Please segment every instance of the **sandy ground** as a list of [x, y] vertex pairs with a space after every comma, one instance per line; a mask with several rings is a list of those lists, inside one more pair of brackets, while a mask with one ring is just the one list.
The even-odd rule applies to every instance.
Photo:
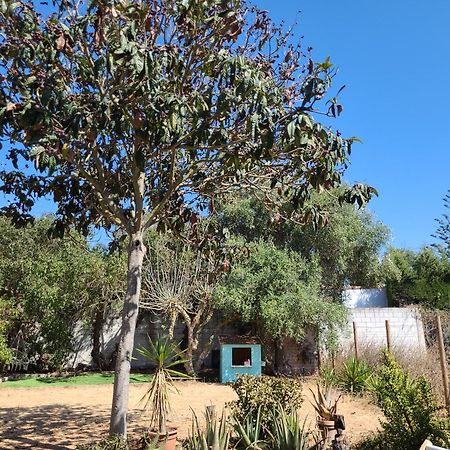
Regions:
[[[112, 393], [112, 385], [80, 386], [0, 389], [0, 450], [15, 449], [56, 450], [74, 449], [77, 444], [83, 443], [102, 438], [107, 431]], [[235, 395], [231, 388], [223, 385], [185, 381], [177, 383], [181, 394], [173, 394], [174, 415], [173, 421], [178, 427], [178, 435], [182, 438], [188, 435], [193, 410], [201, 415], [207, 405], [216, 405], [220, 411], [225, 403], [235, 399]], [[363, 399], [355, 399], [345, 396], [341, 401], [339, 412], [345, 416], [348, 435], [354, 443], [368, 432], [376, 429], [381, 414], [378, 409]], [[145, 385], [133, 383], [130, 387], [130, 399], [129, 428], [130, 436], [138, 436], [148, 424], [148, 413], [143, 412], [138, 404], [145, 391]], [[309, 402], [311, 395], [308, 388], [313, 386], [313, 382], [308, 381], [304, 386], [305, 400], [301, 408], [301, 414], [313, 423], [315, 415], [313, 409]]]

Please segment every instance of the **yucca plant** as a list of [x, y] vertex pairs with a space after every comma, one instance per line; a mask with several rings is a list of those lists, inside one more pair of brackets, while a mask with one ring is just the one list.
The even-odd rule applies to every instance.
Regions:
[[342, 388], [343, 389], [353, 394], [361, 393], [365, 391], [372, 376], [372, 371], [370, 367], [366, 362], [353, 357], [344, 362], [342, 370], [339, 376], [339, 383]]
[[320, 384], [326, 388], [335, 386], [337, 383], [337, 376], [334, 368], [325, 366], [321, 368], [320, 373]]
[[317, 450], [320, 444], [316, 443], [311, 445], [310, 440], [310, 435], [306, 430], [306, 426], [305, 421], [301, 424], [297, 411], [292, 411], [288, 414], [281, 406], [273, 410], [272, 435], [272, 442], [270, 448], [273, 450]]
[[177, 344], [169, 341], [170, 340], [159, 337], [154, 341], [148, 337], [149, 348], [141, 347], [137, 349], [144, 359], [155, 366], [155, 372], [151, 380], [149, 388], [140, 401], [144, 403], [144, 407], [151, 410], [150, 427], [151, 431], [156, 431], [161, 435], [167, 435], [167, 422], [171, 407], [169, 395], [170, 391], [178, 392], [173, 377], [190, 378], [189, 376], [174, 369], [178, 365], [183, 364], [187, 361], [183, 358], [184, 351], [179, 350]]
[[192, 429], [189, 437], [185, 442], [182, 449], [189, 450], [228, 450], [231, 436], [231, 430], [227, 418], [226, 410], [223, 410], [219, 421], [215, 408], [207, 408], [205, 414], [206, 424], [206, 428], [204, 431], [199, 423], [198, 416], [194, 413], [192, 424]]
[[332, 421], [337, 412], [337, 405], [341, 397], [341, 395], [330, 385], [324, 385], [317, 383], [316, 387], [317, 391], [317, 395], [311, 388], [310, 390], [313, 396], [313, 402], [310, 402], [320, 417], [324, 420]]
[[256, 450], [266, 447], [266, 442], [263, 438], [263, 431], [264, 433], [262, 422], [261, 405], [257, 411], [256, 415], [251, 411], [247, 414], [243, 420], [239, 420], [239, 418], [233, 417], [232, 420], [234, 432], [239, 440], [235, 448], [240, 448]]

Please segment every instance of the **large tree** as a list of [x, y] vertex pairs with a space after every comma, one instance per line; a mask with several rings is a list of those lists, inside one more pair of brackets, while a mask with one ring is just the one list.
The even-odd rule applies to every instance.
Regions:
[[[110, 433], [126, 436], [129, 374], [139, 302], [142, 265], [145, 253], [144, 234], [154, 224], [161, 230], [197, 220], [199, 210], [206, 207], [214, 208], [214, 197], [246, 186], [265, 192], [270, 206], [275, 208], [280, 197], [287, 197], [301, 210], [313, 189], [330, 189], [340, 184], [352, 142], [324, 128], [311, 117], [331, 84], [334, 69], [329, 60], [316, 65], [299, 46], [288, 44], [292, 34], [274, 26], [265, 12], [250, 7], [238, 0], [202, 0], [90, 1], [55, 0], [56, 7], [52, 14], [40, 14], [32, 1], [0, 2], [0, 136], [8, 141], [4, 153], [13, 166], [0, 174], [1, 189], [12, 201], [2, 209], [19, 225], [29, 222], [36, 197], [51, 197], [58, 205], [52, 234], [61, 235], [71, 226], [85, 233], [93, 226], [121, 230], [128, 239], [128, 275], [115, 377]], [[358, 184], [342, 195], [343, 200], [363, 202], [371, 197], [372, 189]], [[328, 114], [337, 115], [343, 108], [332, 98]], [[322, 218], [315, 207], [308, 207], [308, 218]], [[28, 168], [29, 161], [33, 162], [37, 172]]]
[[60, 368], [68, 362], [67, 357], [75, 351], [75, 332], [78, 325], [85, 324], [85, 328], [92, 331], [94, 344], [103, 324], [103, 319], [106, 315], [118, 310], [116, 296], [120, 289], [118, 284], [123, 284], [123, 268], [122, 259], [119, 255], [107, 256], [100, 248], [92, 249], [85, 238], [72, 230], [64, 239], [48, 239], [47, 232], [53, 221], [50, 216], [35, 221], [34, 225], [19, 229], [13, 226], [8, 219], [0, 218], [0, 306], [1, 310], [0, 333], [9, 347], [27, 359], [32, 356], [38, 359], [36, 363], [41, 370], [47, 366], [51, 369]]
[[310, 201], [323, 207], [329, 212], [326, 216], [327, 226], [318, 228], [315, 224], [301, 223], [291, 220], [285, 221], [283, 216], [290, 207], [287, 203], [278, 216], [269, 214], [264, 205], [264, 199], [254, 194], [243, 194], [235, 197], [230, 201], [218, 207], [217, 219], [222, 226], [228, 229], [231, 234], [242, 237], [247, 241], [270, 240], [279, 248], [285, 248], [299, 253], [306, 259], [318, 258], [322, 272], [322, 293], [337, 300], [341, 299], [343, 287], [347, 284], [373, 288], [383, 281], [380, 269], [380, 253], [389, 240], [389, 232], [386, 226], [374, 218], [370, 211], [347, 204], [339, 205], [336, 199], [339, 195], [339, 190], [313, 195]]
[[230, 272], [216, 287], [214, 292], [215, 306], [225, 316], [239, 319], [242, 323], [250, 325], [253, 332], [261, 336], [281, 342], [284, 337], [289, 337], [299, 342], [303, 341], [307, 332], [313, 332], [317, 342], [331, 344], [336, 338], [337, 330], [342, 329], [346, 321], [345, 308], [334, 302], [325, 300], [321, 294], [321, 271], [318, 259], [314, 258], [308, 261], [298, 253], [290, 250], [277, 248], [272, 242], [261, 240], [248, 244], [248, 257], [241, 258], [239, 262], [233, 266]]

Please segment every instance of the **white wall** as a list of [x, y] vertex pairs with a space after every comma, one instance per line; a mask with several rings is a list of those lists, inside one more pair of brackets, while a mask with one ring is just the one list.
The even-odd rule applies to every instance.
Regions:
[[352, 288], [344, 290], [343, 297], [344, 305], [349, 308], [383, 308], [388, 306], [388, 301], [387, 297], [386, 288], [365, 289]]
[[349, 310], [349, 316], [348, 327], [341, 339], [341, 348], [346, 349], [353, 348], [353, 321], [356, 325], [358, 345], [361, 349], [365, 346], [386, 347], [387, 344], [385, 320], [389, 320], [391, 340], [393, 348], [415, 351], [419, 351], [426, 350], [426, 346], [423, 325], [420, 314], [415, 308], [380, 308], [355, 308]]

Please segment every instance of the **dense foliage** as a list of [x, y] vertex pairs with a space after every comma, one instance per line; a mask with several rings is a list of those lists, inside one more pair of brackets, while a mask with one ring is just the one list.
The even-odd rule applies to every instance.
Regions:
[[[95, 323], [96, 317], [101, 313], [100, 330], [107, 314], [111, 314], [117, 306], [117, 301], [114, 297], [114, 289], [122, 280], [117, 274], [124, 271], [118, 256], [106, 257], [101, 249], [91, 249], [84, 238], [75, 233], [63, 239], [50, 240], [47, 235], [48, 229], [52, 221], [51, 217], [36, 221], [34, 225], [18, 230], [6, 219], [0, 219], [0, 288], [1, 324], [2, 338], [10, 353], [19, 354], [26, 360], [33, 356], [39, 369], [60, 367], [74, 347], [74, 332], [77, 325], [82, 329], [84, 323], [89, 333]], [[8, 358], [4, 358], [3, 362], [8, 362]]]
[[245, 375], [240, 377], [231, 385], [239, 398], [232, 405], [233, 414], [240, 420], [244, 420], [249, 414], [254, 418], [259, 414], [262, 425], [267, 427], [271, 418], [271, 414], [273, 410], [280, 406], [288, 413], [297, 410], [300, 406], [303, 400], [302, 391], [302, 384], [300, 380], [292, 378], [260, 376], [260, 377]]
[[[310, 224], [284, 220], [281, 214], [274, 216], [267, 213], [263, 200], [254, 195], [240, 195], [232, 201], [220, 206], [218, 216], [221, 223], [231, 234], [243, 237], [246, 241], [251, 242], [262, 239], [272, 241], [278, 248], [291, 250], [297, 252], [308, 260], [318, 260], [322, 271], [321, 289], [325, 295], [340, 299], [343, 286], [347, 284], [365, 287], [373, 287], [383, 282], [379, 261], [379, 256], [389, 237], [388, 229], [373, 217], [369, 210], [358, 210], [351, 205], [338, 205], [335, 200], [339, 195], [339, 190], [330, 193], [314, 195], [312, 201], [323, 206], [328, 212], [326, 218], [327, 226], [318, 228]], [[290, 209], [287, 203], [283, 209]]]
[[317, 259], [306, 260], [299, 253], [277, 248], [273, 243], [260, 240], [248, 244], [248, 256], [235, 263], [230, 272], [215, 289], [216, 307], [229, 317], [237, 317], [242, 322], [252, 324], [254, 331], [272, 338], [290, 337], [298, 341], [303, 339], [307, 331], [312, 329], [320, 338], [329, 339], [334, 335], [334, 331], [345, 323], [346, 315], [344, 308], [338, 304], [324, 300], [320, 294], [321, 272]]
[[371, 438], [361, 444], [358, 448], [363, 449], [395, 450], [399, 449], [410, 450], [417, 450], [427, 438], [436, 445], [447, 447], [450, 443], [450, 425], [448, 419], [440, 415], [440, 409], [433, 395], [430, 385], [423, 376], [413, 380], [405, 370], [401, 368], [390, 353], [386, 351], [384, 363], [377, 372], [376, 379], [372, 384], [377, 403], [383, 412], [386, 420], [382, 421], [380, 434]]
[[383, 266], [389, 297], [394, 305], [415, 304], [420, 304], [429, 308], [444, 310], [450, 310], [450, 261], [445, 254], [436, 252], [430, 248], [425, 248], [416, 253], [412, 251], [400, 249], [391, 249], [384, 257]]

